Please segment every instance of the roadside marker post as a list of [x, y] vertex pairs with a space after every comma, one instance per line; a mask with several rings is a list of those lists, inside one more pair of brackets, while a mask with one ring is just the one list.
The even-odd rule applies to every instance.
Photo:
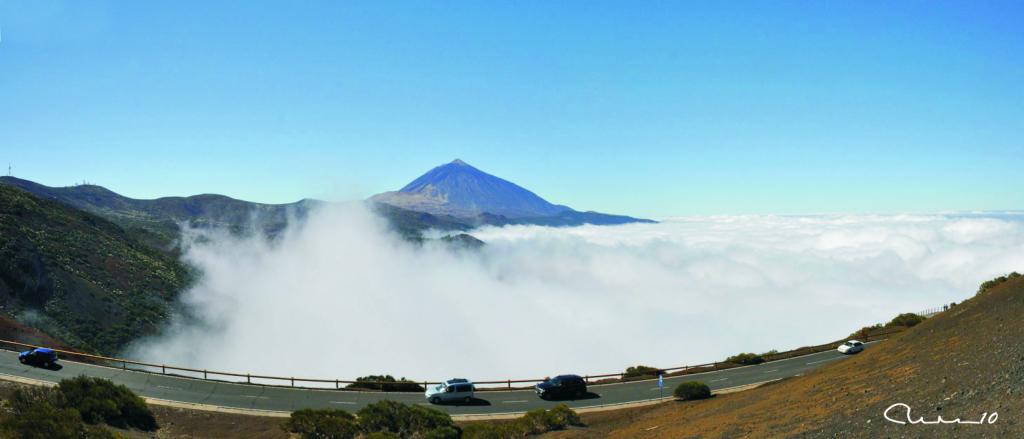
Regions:
[[663, 393], [664, 387], [664, 381], [663, 374], [659, 373], [658, 378], [658, 385], [661, 399], [662, 398], [664, 398], [664, 391]]

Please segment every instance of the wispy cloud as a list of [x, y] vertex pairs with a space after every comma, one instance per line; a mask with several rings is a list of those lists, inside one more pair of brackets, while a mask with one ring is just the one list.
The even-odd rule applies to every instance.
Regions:
[[155, 361], [216, 369], [343, 379], [380, 372], [425, 379], [465, 376], [478, 379], [618, 371], [637, 362], [663, 367], [714, 360], [736, 352], [791, 348], [839, 338], [864, 325], [885, 321], [900, 312], [914, 311], [969, 297], [982, 280], [1024, 267], [1024, 216], [946, 215], [774, 216], [681, 217], [654, 224], [564, 228], [521, 226], [479, 229], [473, 233], [488, 243], [480, 252], [453, 252], [441, 246], [414, 247], [389, 234], [380, 220], [358, 205], [323, 208], [272, 245], [260, 240], [216, 236], [192, 245], [184, 258], [202, 270], [201, 280], [182, 300], [197, 313], [199, 320], [176, 322], [163, 337], [148, 341], [129, 354]]

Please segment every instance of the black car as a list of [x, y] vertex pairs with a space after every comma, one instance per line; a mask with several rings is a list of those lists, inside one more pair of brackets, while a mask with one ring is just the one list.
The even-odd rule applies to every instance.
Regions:
[[571, 397], [579, 398], [587, 393], [587, 385], [585, 380], [581, 377], [577, 375], [561, 375], [548, 379], [535, 385], [535, 390], [541, 399], [549, 399]]

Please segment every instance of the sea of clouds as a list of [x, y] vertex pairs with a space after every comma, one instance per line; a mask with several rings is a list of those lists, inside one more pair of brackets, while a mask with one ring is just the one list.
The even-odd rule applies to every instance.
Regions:
[[418, 247], [389, 232], [384, 221], [358, 203], [323, 207], [273, 241], [202, 231], [186, 231], [187, 250], [183, 258], [201, 271], [200, 279], [181, 299], [193, 316], [176, 318], [162, 336], [140, 342], [125, 355], [160, 363], [261, 374], [339, 379], [385, 373], [426, 381], [461, 376], [476, 379], [530, 378], [565, 373], [590, 374], [616, 372], [636, 363], [664, 367], [713, 361], [743, 351], [783, 350], [842, 338], [863, 326], [887, 321], [900, 312], [912, 312], [971, 297], [981, 281], [1024, 267], [1024, 214], [713, 216], [671, 218], [656, 224], [556, 228], [533, 226], [484, 227], [470, 233], [488, 243], [478, 251], [458, 251], [434, 241]]

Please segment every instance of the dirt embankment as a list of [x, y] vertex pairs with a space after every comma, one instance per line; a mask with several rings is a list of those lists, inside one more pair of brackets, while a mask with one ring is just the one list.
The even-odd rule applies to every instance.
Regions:
[[[583, 415], [588, 427], [557, 433], [554, 437], [669, 438], [720, 438], [800, 437], [925, 438], [961, 437], [996, 438], [1024, 437], [1024, 277], [1016, 277], [992, 287], [977, 296], [847, 360], [834, 363], [805, 375], [749, 391], [696, 402], [670, 403], [648, 408]], [[933, 422], [940, 416], [946, 420], [980, 421], [984, 413], [998, 412], [998, 419], [992, 424], [901, 425], [886, 420], [883, 413], [896, 402], [911, 407], [912, 418]], [[899, 406], [888, 413], [891, 418], [907, 421], [907, 411]]]
[[45, 346], [65, 350], [73, 350], [67, 345], [36, 329], [24, 325], [4, 315], [0, 314], [0, 339], [40, 346]]

